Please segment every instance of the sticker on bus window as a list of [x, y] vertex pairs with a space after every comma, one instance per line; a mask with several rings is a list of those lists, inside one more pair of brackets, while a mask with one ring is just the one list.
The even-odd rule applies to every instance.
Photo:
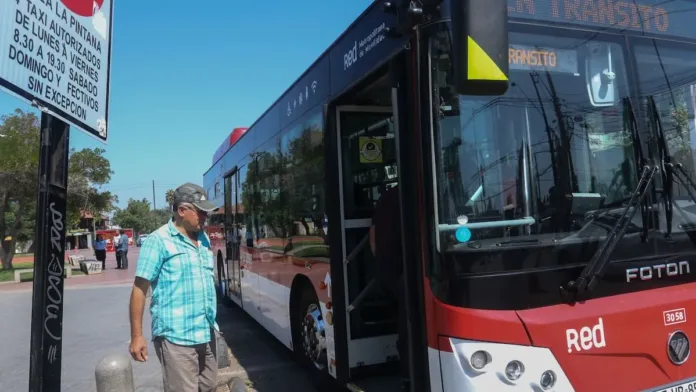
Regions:
[[382, 145], [382, 141], [381, 139], [365, 137], [360, 137], [359, 141], [360, 163], [383, 163]]
[[514, 70], [537, 71], [545, 71], [565, 73], [578, 74], [578, 64], [577, 53], [575, 50], [547, 48], [521, 45], [509, 45], [509, 69]]

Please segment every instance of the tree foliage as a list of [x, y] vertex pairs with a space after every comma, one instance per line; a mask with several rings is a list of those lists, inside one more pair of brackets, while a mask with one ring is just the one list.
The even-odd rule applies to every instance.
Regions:
[[171, 210], [172, 207], [174, 203], [174, 192], [176, 192], [172, 189], [168, 189], [165, 196], [165, 199]]
[[39, 120], [37, 116], [31, 113], [26, 113], [18, 109], [12, 115], [6, 115], [1, 118], [0, 135], [4, 135], [0, 140], [0, 241], [2, 245], [0, 249], [0, 258], [4, 268], [12, 268], [12, 260], [15, 250], [17, 241], [20, 236], [27, 237], [31, 236], [34, 228], [33, 216], [31, 212], [35, 210], [39, 149]]
[[167, 223], [171, 215], [166, 209], [151, 210], [150, 203], [147, 199], [138, 200], [129, 199], [126, 208], [117, 210], [114, 215], [113, 220], [116, 224], [123, 228], [129, 228], [133, 229], [135, 233], [151, 233], [161, 226]]
[[[0, 117], [0, 145], [0, 244], [0, 258], [3, 268], [12, 268], [12, 260], [15, 252], [17, 241], [28, 241], [33, 239], [35, 232], [35, 226], [40, 129], [40, 119], [34, 114], [17, 109], [13, 113]], [[105, 151], [101, 149], [85, 149], [80, 151], [72, 150], [70, 156], [68, 186], [68, 229], [79, 222], [80, 211], [87, 212], [96, 215], [111, 211], [115, 196], [99, 189], [108, 183], [112, 174], [109, 161], [103, 155]]]
[[68, 184], [69, 194], [67, 212], [69, 227], [77, 226], [81, 213], [89, 213], [95, 216], [114, 210], [114, 204], [118, 201], [117, 197], [110, 192], [100, 190], [103, 186], [109, 183], [113, 173], [109, 160], [104, 156], [105, 150], [101, 148], [86, 148], [79, 151], [72, 149], [69, 164], [69, 175]]

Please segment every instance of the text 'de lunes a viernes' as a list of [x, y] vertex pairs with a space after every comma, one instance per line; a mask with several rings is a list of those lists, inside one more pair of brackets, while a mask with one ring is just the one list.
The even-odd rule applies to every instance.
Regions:
[[[9, 61], [0, 66], [0, 77], [20, 89], [60, 110], [72, 119], [77, 120], [83, 129], [105, 129], [109, 49], [110, 32], [105, 14], [95, 5], [93, 17], [78, 16], [69, 10], [58, 0], [9, 0], [0, 5], [0, 11], [6, 14], [5, 22], [12, 22], [11, 26], [0, 26], [4, 40], [0, 40], [5, 46], [2, 50]], [[105, 11], [110, 18], [110, 8]], [[108, 0], [104, 4], [111, 5]]]

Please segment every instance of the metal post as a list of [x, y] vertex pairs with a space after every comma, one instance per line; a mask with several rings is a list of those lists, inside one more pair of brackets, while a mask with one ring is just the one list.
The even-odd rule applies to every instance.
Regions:
[[134, 382], [133, 371], [130, 358], [123, 355], [111, 355], [103, 358], [97, 365], [95, 371], [95, 375], [97, 392], [135, 392]]
[[36, 235], [36, 244], [32, 306], [29, 392], [60, 392], [61, 386], [63, 297], [65, 244], [65, 235], [69, 140], [69, 125], [61, 120], [43, 111], [41, 117], [40, 155], [39, 160]]
[[152, 183], [153, 201], [153, 210], [157, 210], [156, 205], [155, 186], [155, 182], [153, 179]]

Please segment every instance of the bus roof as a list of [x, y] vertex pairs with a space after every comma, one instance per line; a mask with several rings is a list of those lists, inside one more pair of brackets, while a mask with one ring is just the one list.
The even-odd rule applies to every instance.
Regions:
[[[312, 109], [325, 102], [326, 98], [339, 95], [369, 72], [388, 59], [407, 41], [408, 37], [394, 38], [386, 38], [386, 29], [397, 24], [396, 15], [384, 12], [381, 1], [373, 1], [325, 51], [302, 73], [299, 78], [276, 99], [237, 140], [236, 144], [249, 135], [258, 134], [257, 128], [268, 129], [279, 132]], [[630, 21], [623, 14], [597, 15], [598, 20], [573, 20], [573, 7], [556, 11], [554, 0], [508, 0], [510, 20], [526, 21], [546, 24], [555, 23], [580, 26], [596, 30], [614, 28], [620, 31], [633, 31], [646, 33], [645, 26], [636, 29], [631, 25], [623, 26]], [[675, 0], [671, 2], [660, 0], [637, 0], [638, 4], [651, 7], [658, 18], [653, 23], [650, 33], [667, 37], [687, 37], [696, 39], [696, 24], [688, 22], [692, 17], [694, 0]], [[226, 152], [215, 153], [211, 167], [203, 175], [207, 175], [232, 148], [227, 140]], [[616, 6], [623, 12], [623, 6], [630, 3], [618, 2]], [[445, 0], [443, 4], [443, 11], [447, 9]], [[444, 11], [442, 17], [448, 18]], [[257, 140], [257, 144], [266, 140]], [[302, 99], [297, 98], [307, 98], [306, 103]]]
[[[359, 75], [390, 58], [395, 49], [398, 49], [408, 38], [391, 39], [386, 37], [386, 28], [396, 24], [396, 17], [383, 11], [382, 2], [375, 0], [364, 10], [330, 46], [319, 56], [273, 104], [264, 111], [248, 129], [253, 130], [262, 122], [277, 120], [277, 130], [279, 131], [328, 97], [338, 94], [359, 80]], [[363, 56], [346, 67], [345, 57], [353, 48], [358, 56], [357, 50], [363, 50]], [[309, 100], [296, 111], [292, 96], [298, 97], [302, 91]], [[215, 155], [212, 164], [205, 174], [209, 172], [225, 154]], [[254, 133], [247, 131], [238, 139], [237, 144], [244, 136]]]

